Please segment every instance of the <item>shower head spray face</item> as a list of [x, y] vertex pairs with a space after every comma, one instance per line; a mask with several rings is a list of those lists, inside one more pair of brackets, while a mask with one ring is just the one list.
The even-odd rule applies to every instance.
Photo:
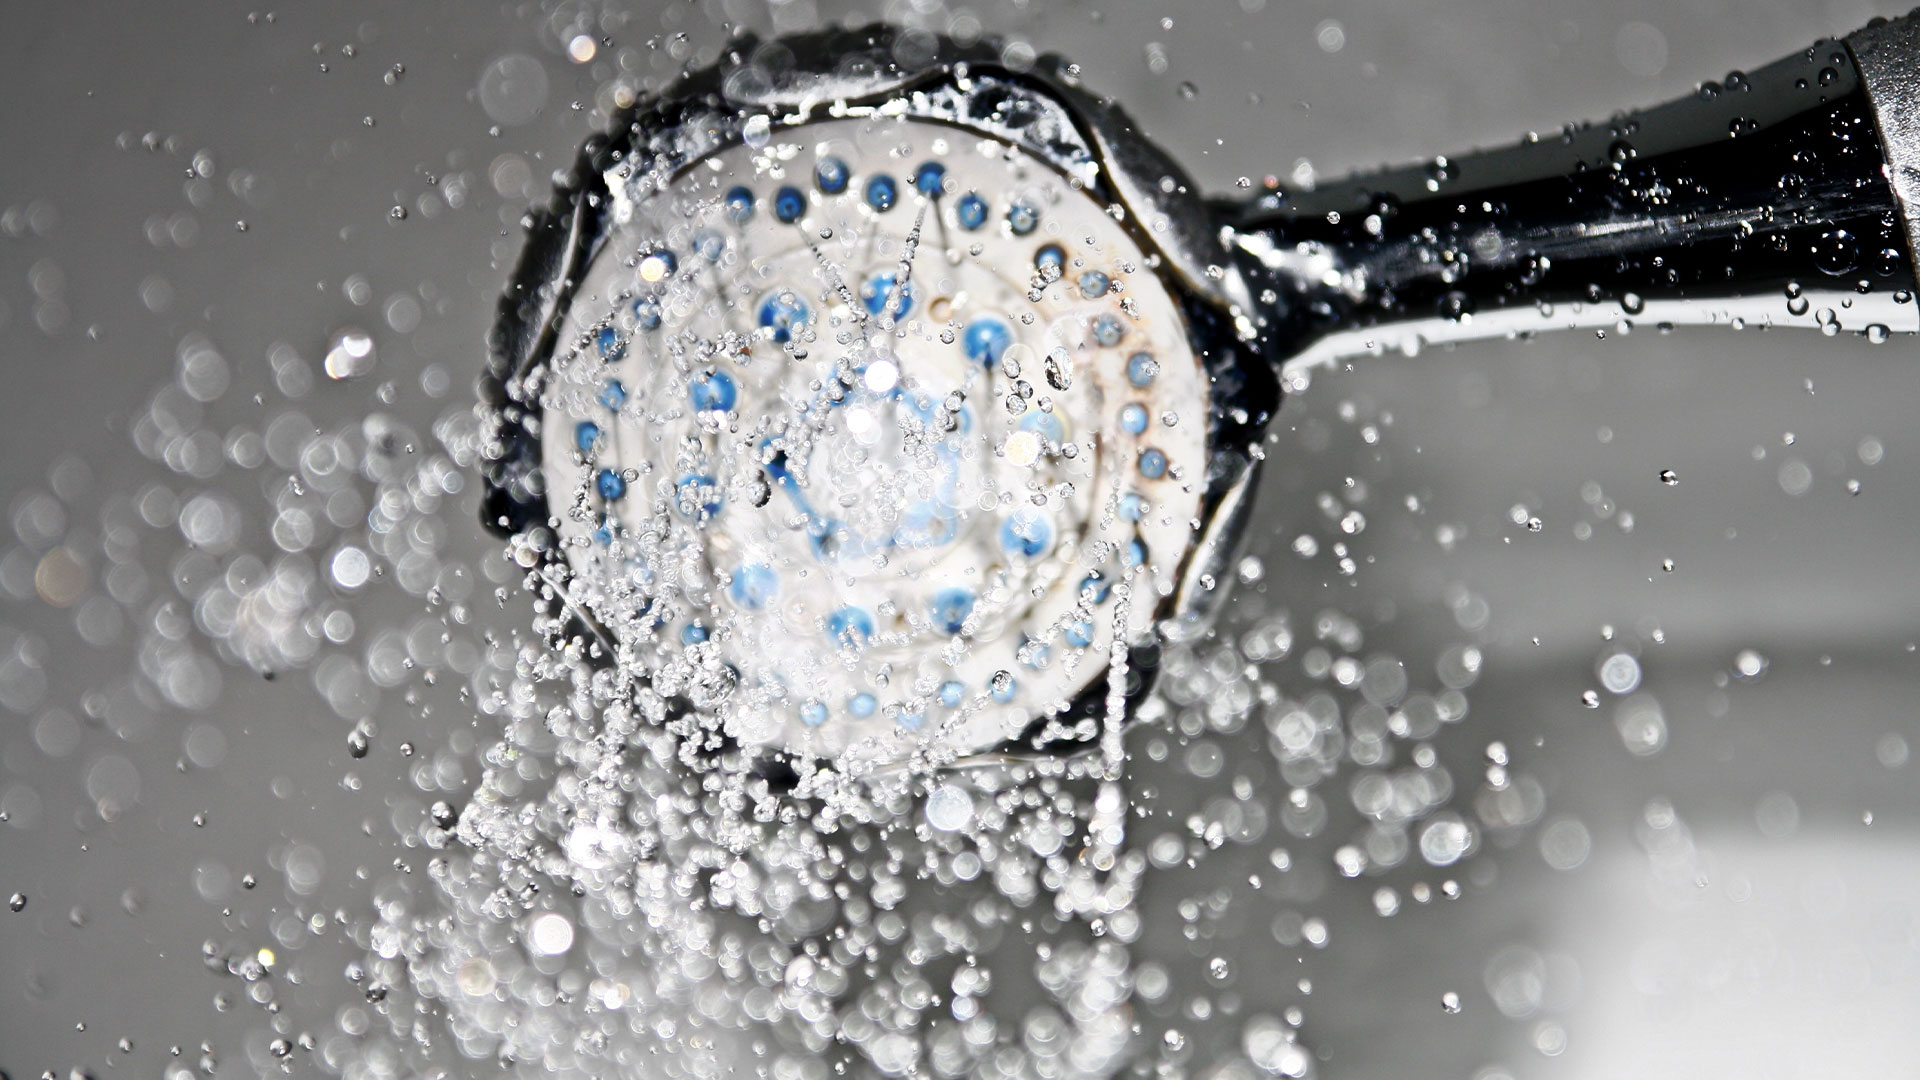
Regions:
[[641, 111], [620, 139], [589, 147], [578, 184], [542, 222], [496, 339], [503, 440], [489, 506], [607, 658], [640, 673], [714, 741], [787, 760], [834, 758], [851, 768], [951, 763], [993, 751], [1052, 751], [1091, 739], [1145, 680], [1110, 680], [1111, 668], [1166, 621], [1198, 618], [1252, 469], [1245, 442], [1272, 407], [1271, 387], [1245, 386], [1228, 276], [1189, 244], [1202, 210], [1182, 218], [1183, 178], [1145, 146], [1118, 154], [1099, 123], [1115, 115], [1043, 77], [933, 53], [909, 70], [893, 37], [867, 33], [813, 42], [833, 73], [810, 72], [789, 41], [777, 76], [756, 62], [706, 73]]

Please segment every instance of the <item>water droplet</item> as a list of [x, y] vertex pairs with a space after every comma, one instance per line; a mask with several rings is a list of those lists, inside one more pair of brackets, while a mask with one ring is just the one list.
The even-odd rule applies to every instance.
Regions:
[[1045, 376], [1047, 382], [1054, 390], [1064, 392], [1070, 390], [1073, 382], [1072, 373], [1072, 361], [1064, 349], [1053, 349], [1047, 356], [1045, 364]]
[[1855, 269], [1859, 261], [1858, 237], [1842, 227], [1825, 231], [1813, 244], [1812, 251], [1815, 265], [1825, 273], [1836, 276], [1845, 274]]
[[324, 363], [324, 369], [330, 378], [341, 381], [361, 377], [371, 372], [377, 364], [377, 355], [373, 338], [365, 331], [349, 327], [336, 331], [330, 340]]
[[485, 70], [480, 79], [477, 96], [483, 110], [494, 123], [510, 126], [524, 124], [534, 119], [545, 105], [550, 87], [548, 75], [540, 61], [530, 55], [515, 53], [496, 58]]
[[928, 794], [924, 811], [927, 822], [933, 828], [942, 832], [954, 832], [965, 828], [973, 819], [975, 808], [971, 797], [965, 789], [955, 784], [942, 784]]
[[565, 915], [550, 911], [535, 916], [528, 925], [526, 939], [529, 950], [536, 956], [556, 956], [564, 954], [572, 947], [575, 937], [574, 927]]
[[1439, 315], [1448, 321], [1461, 322], [1470, 319], [1476, 309], [1476, 305], [1472, 297], [1463, 291], [1454, 290], [1444, 294], [1439, 303]]
[[1630, 693], [1639, 686], [1642, 676], [1640, 664], [1633, 655], [1623, 652], [1614, 652], [1605, 657], [1599, 665], [1598, 672], [1602, 686], [1608, 691], [1617, 695]]
[[771, 121], [766, 114], [755, 114], [747, 119], [742, 129], [742, 137], [747, 146], [757, 149], [762, 149], [770, 143]]

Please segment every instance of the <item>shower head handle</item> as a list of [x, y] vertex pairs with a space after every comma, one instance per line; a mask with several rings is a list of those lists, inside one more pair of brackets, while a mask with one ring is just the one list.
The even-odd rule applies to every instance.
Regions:
[[1915, 238], [1920, 236], [1920, 19], [1875, 20], [1845, 40], [1826, 40], [1749, 73], [1736, 71], [1680, 100], [1529, 138], [1518, 144], [1349, 177], [1306, 190], [1269, 189], [1248, 202], [1221, 205], [1243, 250], [1281, 300], [1260, 312], [1275, 353], [1292, 373], [1370, 353], [1550, 330], [1640, 324], [1796, 325], [1874, 335], [1920, 329], [1920, 306], [1913, 303]]

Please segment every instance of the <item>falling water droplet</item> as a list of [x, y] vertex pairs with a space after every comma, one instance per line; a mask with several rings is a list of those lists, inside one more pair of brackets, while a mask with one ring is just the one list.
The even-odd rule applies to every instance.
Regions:
[[324, 368], [330, 378], [341, 381], [362, 377], [373, 370], [377, 362], [377, 354], [372, 337], [364, 331], [354, 328], [342, 328], [332, 336], [324, 362]]
[[975, 810], [971, 797], [965, 789], [955, 784], [943, 784], [932, 791], [928, 796], [924, 812], [929, 825], [942, 832], [954, 832], [965, 828], [972, 820]]
[[770, 142], [771, 119], [765, 114], [757, 114], [748, 118], [742, 129], [742, 137], [746, 145], [755, 149], [762, 149]]

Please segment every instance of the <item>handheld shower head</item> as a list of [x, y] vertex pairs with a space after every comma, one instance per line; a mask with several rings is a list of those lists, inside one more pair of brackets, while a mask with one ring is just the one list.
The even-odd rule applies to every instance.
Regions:
[[486, 511], [595, 655], [636, 673], [697, 744], [797, 762], [833, 757], [854, 770], [1045, 750], [1093, 740], [1149, 678], [1156, 624], [1201, 619], [1255, 468], [1251, 445], [1279, 397], [1270, 367], [1253, 359], [1243, 285], [1191, 183], [1054, 60], [1022, 72], [932, 38], [875, 30], [786, 39], [689, 78], [584, 149], [573, 183], [533, 225], [534, 241], [501, 311], [492, 372], [501, 428]]
[[1246, 510], [1264, 424], [1310, 365], [1428, 344], [1629, 322], [1803, 325], [1870, 336], [1919, 328], [1911, 243], [1920, 154], [1909, 129], [1920, 40], [1911, 20], [1873, 25], [1666, 106], [1508, 148], [1290, 194], [1273, 186], [1240, 203], [1205, 201], [1182, 171], [1055, 57], [1015, 71], [992, 49], [884, 27], [752, 42], [622, 116], [611, 134], [588, 142], [570, 182], [541, 214], [495, 331], [492, 386], [500, 417], [485, 513], [549, 597], [557, 633], [635, 677], [645, 712], [705, 751], [746, 751], [765, 770], [831, 758], [855, 772], [1064, 752], [1113, 735], [1153, 676], [1157, 642], [1204, 626]]

